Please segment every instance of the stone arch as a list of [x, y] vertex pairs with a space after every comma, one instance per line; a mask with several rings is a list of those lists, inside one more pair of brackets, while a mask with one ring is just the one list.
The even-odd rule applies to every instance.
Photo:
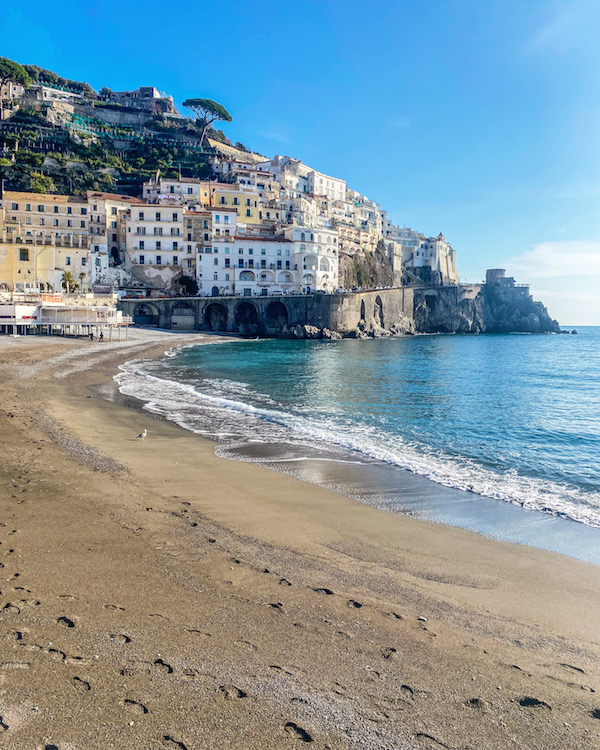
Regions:
[[112, 262], [114, 266], [120, 265], [121, 262], [118, 248], [115, 246], [113, 246], [110, 251]]
[[278, 334], [282, 332], [283, 326], [287, 324], [289, 319], [288, 310], [285, 304], [278, 300], [270, 302], [266, 309], [265, 322], [267, 333], [274, 334]]
[[319, 262], [319, 267], [320, 271], [325, 272], [329, 272], [330, 268], [329, 266], [329, 262], [327, 258], [321, 258]]
[[[5, 291], [5, 292], [9, 291], [9, 289], [8, 284], [7, 284], [3, 282], [1, 283], [0, 284], [0, 291]], [[40, 286], [42, 286], [41, 284]]]
[[133, 320], [136, 325], [151, 326], [158, 327], [159, 323], [159, 311], [154, 305], [145, 302], [135, 306], [133, 312]]
[[384, 321], [383, 304], [380, 295], [377, 295], [375, 300], [374, 307], [373, 316], [377, 324], [384, 328]]
[[258, 312], [256, 307], [252, 302], [244, 301], [237, 306], [235, 312], [235, 324], [241, 334], [248, 335], [256, 335], [258, 328]]
[[173, 306], [171, 313], [171, 328], [177, 330], [195, 330], [195, 309], [190, 303], [178, 303]]
[[225, 331], [227, 324], [227, 309], [222, 303], [209, 303], [204, 310], [204, 323], [208, 330], [215, 331]]
[[279, 274], [278, 281], [278, 283], [283, 284], [288, 284], [293, 282], [293, 277], [291, 272], [289, 271], [284, 271]]
[[213, 286], [211, 292], [211, 296], [214, 297], [218, 297], [220, 294], [218, 286]]
[[255, 279], [255, 275], [252, 271], [248, 270], [245, 270], [241, 272], [239, 277], [240, 281], [254, 281]]

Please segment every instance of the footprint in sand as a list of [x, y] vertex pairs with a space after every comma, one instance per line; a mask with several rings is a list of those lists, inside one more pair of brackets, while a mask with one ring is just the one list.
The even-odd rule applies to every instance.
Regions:
[[284, 728], [287, 733], [291, 735], [295, 738], [307, 743], [312, 743], [313, 739], [311, 735], [304, 729], [292, 721], [285, 724]]
[[397, 652], [397, 649], [396, 649], [392, 647], [388, 647], [381, 650], [382, 657], [387, 660], [391, 659]]
[[149, 712], [146, 706], [140, 702], [132, 699], [125, 699], [123, 702], [125, 706], [134, 710], [140, 713], [146, 714]]
[[172, 736], [168, 735], [164, 735], [163, 741], [166, 746], [170, 748], [177, 748], [180, 750], [188, 750], [187, 746], [182, 742], [175, 740]]
[[233, 685], [220, 685], [219, 688], [219, 692], [223, 694], [227, 700], [233, 700], [242, 699], [247, 697], [247, 693]]
[[154, 660], [154, 666], [155, 666], [164, 673], [169, 674], [173, 673], [173, 668], [167, 663], [161, 659]]
[[519, 704], [524, 707], [541, 707], [546, 708], [551, 711], [551, 706], [547, 703], [536, 698], [528, 696], [526, 696], [520, 700]]
[[17, 606], [9, 602], [10, 603], [6, 603], [2, 609], [2, 611], [8, 614], [20, 614], [21, 612], [20, 608]]
[[105, 609], [112, 610], [124, 611], [126, 610], [122, 607], [112, 604], [105, 604], [104, 607]]
[[124, 634], [111, 634], [111, 639], [119, 643], [126, 644], [131, 642], [131, 638]]
[[321, 587], [319, 588], [314, 588], [313, 591], [317, 593], [322, 593], [326, 595], [334, 595], [334, 591], [330, 589]]
[[62, 651], [58, 649], [54, 648], [48, 648], [47, 653], [54, 658], [58, 660], [63, 661], [66, 659], [66, 654]]
[[400, 694], [401, 698], [407, 701], [414, 701], [414, 691], [408, 684], [403, 684], [400, 688]]
[[3, 732], [8, 730], [9, 729], [9, 725], [5, 722], [2, 716], [0, 716], [0, 732]]
[[69, 618], [65, 616], [61, 616], [61, 617], [57, 619], [57, 623], [67, 628], [74, 628], [75, 626], [75, 622]]
[[86, 681], [76, 676], [73, 679], [74, 686], [78, 689], [85, 691], [91, 691], [91, 685]]

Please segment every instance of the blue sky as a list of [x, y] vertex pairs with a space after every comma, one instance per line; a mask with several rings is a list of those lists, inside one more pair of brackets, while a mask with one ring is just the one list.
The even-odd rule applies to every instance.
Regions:
[[0, 55], [50, 68], [61, 75], [121, 91], [151, 84], [173, 95], [177, 104], [189, 96], [211, 97], [226, 105], [234, 119], [222, 128], [231, 137], [264, 154], [286, 153], [347, 182], [387, 208], [396, 222], [433, 235], [442, 230], [455, 247], [462, 280], [482, 280], [486, 267], [502, 267], [527, 282], [562, 324], [600, 324], [600, 24], [600, 3], [596, 0], [400, 0], [392, 1], [314, 0], [286, 4], [272, 0], [176, 3], [102, 0], [91, 3], [65, 0], [50, 14], [48, 3], [4, 1]]

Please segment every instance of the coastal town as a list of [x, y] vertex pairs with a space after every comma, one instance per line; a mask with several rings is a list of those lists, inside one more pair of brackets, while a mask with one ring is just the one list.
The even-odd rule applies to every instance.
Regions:
[[[62, 291], [65, 273], [70, 284], [88, 292], [99, 286], [143, 296], [189, 294], [204, 296], [241, 295], [246, 296], [330, 292], [356, 285], [351, 271], [354, 261], [377, 255], [379, 264], [388, 267], [387, 285], [414, 283], [439, 285], [459, 283], [454, 250], [441, 233], [433, 237], [393, 224], [385, 209], [336, 177], [330, 176], [291, 157], [279, 155], [269, 159], [208, 137], [202, 147], [210, 169], [211, 179], [185, 176], [169, 177], [159, 173], [144, 183], [138, 196], [87, 190], [79, 196], [20, 192], [4, 188], [0, 197], [0, 289], [7, 291]], [[72, 138], [101, 138], [100, 115], [114, 120], [114, 108], [96, 107], [95, 123], [79, 113], [89, 108], [83, 94], [44, 84], [21, 87], [7, 83], [1, 97], [12, 103], [1, 124], [5, 134], [20, 107], [43, 114], [47, 120], [67, 119]], [[134, 113], [183, 121], [170, 98], [151, 86], [128, 92], [110, 92], [107, 104], [113, 103], [121, 120]], [[56, 156], [47, 154], [40, 167], [51, 167]], [[364, 279], [360, 286], [369, 286], [371, 279]]]
[[[35, 66], [23, 66], [3, 58], [4, 77], [0, 76], [0, 289], [0, 333], [42, 333], [111, 334], [133, 324], [179, 330], [205, 330], [312, 338], [364, 337], [422, 332], [557, 331], [559, 326], [531, 296], [527, 285], [518, 284], [501, 269], [488, 271], [484, 284], [459, 284], [455, 250], [441, 232], [433, 237], [394, 223], [385, 208], [337, 178], [284, 154], [268, 158], [228, 139], [214, 124], [232, 119], [223, 106], [209, 99], [188, 99], [182, 103], [197, 119], [182, 116], [170, 96], [150, 85], [117, 93], [105, 88], [96, 93], [88, 84], [72, 81]], [[136, 176], [137, 184], [126, 184], [127, 174]]]

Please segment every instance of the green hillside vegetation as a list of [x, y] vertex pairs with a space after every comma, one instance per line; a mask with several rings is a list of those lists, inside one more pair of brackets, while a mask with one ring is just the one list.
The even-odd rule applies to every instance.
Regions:
[[[208, 162], [208, 149], [199, 145], [204, 136], [232, 146], [225, 133], [210, 126], [210, 122], [220, 119], [230, 121], [232, 117], [221, 106], [212, 101], [218, 116], [208, 113], [207, 120], [178, 118], [163, 116], [146, 116], [143, 126], [115, 125], [102, 120], [102, 109], [129, 109], [120, 104], [103, 101], [88, 83], [64, 78], [49, 70], [33, 65], [21, 65], [5, 58], [0, 58], [0, 78], [24, 85], [42, 84], [67, 91], [83, 94], [88, 111], [92, 105], [99, 116], [91, 117], [83, 114], [63, 115], [68, 121], [58, 125], [56, 116], [51, 123], [47, 114], [52, 112], [52, 104], [44, 102], [34, 108], [18, 109], [13, 102], [10, 116], [0, 122], [0, 176], [7, 189], [40, 192], [82, 194], [88, 189], [137, 195], [141, 193], [142, 183], [161, 171], [162, 176], [208, 179], [214, 176]], [[102, 88], [100, 94], [106, 96], [110, 89]], [[236, 147], [249, 151], [243, 144], [237, 143]], [[207, 102], [212, 100], [189, 100]]]

